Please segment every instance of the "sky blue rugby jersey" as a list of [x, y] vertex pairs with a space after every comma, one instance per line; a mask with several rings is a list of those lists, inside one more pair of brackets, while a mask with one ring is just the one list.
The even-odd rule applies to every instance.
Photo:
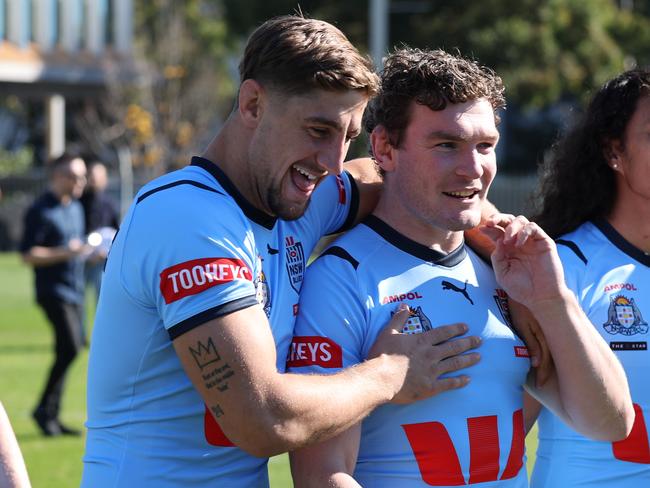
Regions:
[[[88, 377], [88, 432], [82, 486], [86, 488], [219, 486], [228, 487], [259, 487], [268, 486], [267, 459], [254, 457], [233, 446], [223, 434], [185, 374], [172, 345], [172, 339], [209, 320], [240, 309], [261, 304], [269, 318], [277, 350], [277, 367], [284, 372], [305, 265], [316, 243], [325, 234], [342, 229], [354, 218], [359, 204], [354, 180], [346, 173], [339, 177], [329, 177], [317, 188], [303, 218], [293, 221], [276, 220], [250, 206], [217, 167], [205, 159], [194, 157], [190, 166], [156, 179], [139, 192], [117, 234], [107, 262], [92, 339]], [[211, 350], [196, 356], [197, 363], [210, 361]], [[262, 324], [247, 324], [252, 335]]]
[[539, 418], [539, 442], [536, 461], [531, 483], [534, 488], [576, 487], [623, 488], [650, 487], [650, 452], [648, 432], [650, 425], [650, 354], [648, 350], [650, 310], [650, 257], [631, 245], [605, 220], [586, 223], [557, 241], [568, 287], [574, 292], [587, 316], [615, 353], [626, 371], [636, 415], [632, 432], [626, 440], [614, 443], [590, 440], [575, 432], [549, 411], [543, 408]]
[[403, 331], [416, 334], [444, 324], [464, 322], [469, 326], [468, 334], [482, 336], [481, 362], [463, 371], [471, 377], [469, 386], [408, 405], [383, 405], [363, 421], [360, 449], [354, 476], [363, 487], [387, 487], [458, 486], [472, 483], [482, 487], [526, 487], [528, 482], [524, 461], [524, 436], [522, 410], [523, 387], [530, 364], [527, 349], [509, 326], [506, 295], [498, 286], [491, 268], [464, 245], [446, 256], [405, 238], [378, 218], [372, 216], [331, 245], [309, 268], [301, 295], [300, 308], [288, 363], [291, 371], [329, 373], [364, 360], [377, 336], [401, 301], [409, 304], [411, 315]]

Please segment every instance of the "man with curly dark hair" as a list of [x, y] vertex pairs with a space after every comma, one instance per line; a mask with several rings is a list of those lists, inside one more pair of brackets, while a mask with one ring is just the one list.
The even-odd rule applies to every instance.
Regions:
[[626, 371], [636, 415], [633, 430], [627, 439], [614, 443], [593, 441], [582, 436], [546, 409], [542, 409], [539, 419], [539, 445], [532, 483], [535, 488], [568, 487], [600, 487], [633, 488], [650, 485], [650, 446], [647, 426], [650, 420], [650, 393], [647, 376], [650, 365], [648, 345], [650, 310], [650, 70], [635, 69], [625, 72], [604, 84], [595, 94], [586, 111], [556, 144], [552, 156], [545, 165], [540, 189], [541, 207], [535, 221], [556, 238], [567, 284], [600, 335], [607, 341]]
[[[365, 121], [377, 165], [385, 172], [383, 193], [373, 214], [327, 249], [308, 269], [302, 291], [294, 339], [288, 364], [295, 372], [328, 373], [365, 361], [372, 344], [399, 301], [411, 316], [400, 332], [419, 335], [453, 320], [468, 324], [468, 333], [481, 337], [481, 361], [467, 368], [460, 377], [448, 370], [459, 358], [442, 361], [435, 372], [441, 380], [460, 379], [468, 385], [407, 405], [381, 405], [358, 425], [326, 442], [291, 452], [292, 470], [296, 486], [385, 487], [455, 486], [469, 484], [493, 487], [525, 487], [523, 393], [525, 387], [588, 436], [613, 440], [625, 437], [632, 425], [633, 411], [623, 371], [610, 350], [585, 317], [564, 283], [555, 245], [539, 226], [522, 217], [500, 214], [488, 220], [486, 233], [494, 240], [493, 269], [464, 244], [463, 231], [479, 226], [482, 206], [496, 171], [497, 111], [505, 104], [502, 81], [493, 71], [473, 61], [438, 50], [400, 49], [386, 58], [380, 93], [370, 104]], [[506, 302], [507, 294], [529, 308], [545, 334], [555, 363], [554, 375], [540, 388], [532, 380], [527, 349], [511, 327]], [[317, 354], [305, 355], [298, 352], [314, 348]], [[327, 344], [327, 355], [319, 348]]]

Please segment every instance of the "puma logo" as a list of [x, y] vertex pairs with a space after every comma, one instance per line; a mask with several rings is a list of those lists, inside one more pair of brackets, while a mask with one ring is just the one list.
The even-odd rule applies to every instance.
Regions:
[[467, 291], [467, 286], [468, 282], [466, 279], [464, 288], [460, 288], [449, 281], [443, 280], [442, 283], [442, 290], [451, 290], [460, 293], [473, 305], [475, 305], [473, 301], [470, 297]]
[[279, 253], [279, 251], [280, 250], [271, 248], [269, 244], [267, 242], [267, 251], [269, 255], [274, 255]]

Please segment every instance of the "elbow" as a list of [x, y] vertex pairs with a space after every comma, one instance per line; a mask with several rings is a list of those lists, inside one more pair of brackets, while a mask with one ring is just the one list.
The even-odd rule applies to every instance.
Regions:
[[598, 441], [615, 442], [623, 440], [627, 438], [632, 430], [635, 418], [635, 410], [630, 402], [618, 407], [612, 407], [610, 415], [603, 415], [599, 420], [597, 424], [593, 424], [583, 430], [584, 435]]
[[248, 427], [232, 435], [231, 440], [238, 447], [253, 456], [260, 457], [271, 457], [294, 449], [303, 445], [308, 437], [304, 435], [303, 430], [295, 420], [284, 420], [276, 417], [269, 413], [266, 413], [257, 418], [257, 422], [248, 422]]

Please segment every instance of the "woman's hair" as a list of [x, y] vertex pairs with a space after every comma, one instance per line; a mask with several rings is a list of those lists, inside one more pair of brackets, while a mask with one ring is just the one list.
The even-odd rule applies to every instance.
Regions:
[[540, 207], [533, 218], [551, 237], [555, 238], [573, 230], [587, 220], [605, 216], [610, 212], [617, 197], [615, 174], [608, 161], [612, 142], [617, 141], [624, 145], [626, 128], [635, 111], [639, 99], [650, 94], [650, 70], [635, 69], [625, 72], [604, 84], [591, 100], [586, 110], [567, 133], [554, 144], [551, 157], [544, 163], [537, 197]]

